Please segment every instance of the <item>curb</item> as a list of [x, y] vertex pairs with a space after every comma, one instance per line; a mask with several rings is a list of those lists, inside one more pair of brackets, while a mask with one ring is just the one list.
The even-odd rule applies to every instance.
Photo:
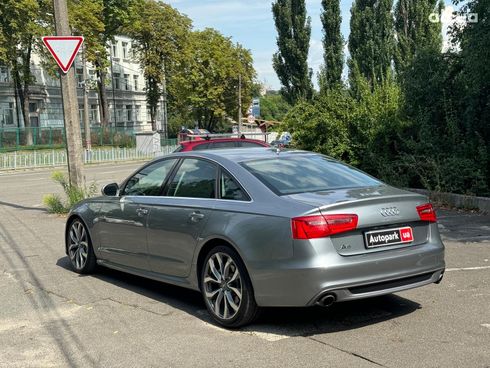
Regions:
[[481, 197], [449, 193], [433, 192], [428, 190], [420, 189], [416, 189], [410, 188], [407, 190], [428, 196], [432, 201], [444, 204], [452, 207], [466, 209], [477, 209], [482, 212], [486, 213], [490, 213], [490, 197]]

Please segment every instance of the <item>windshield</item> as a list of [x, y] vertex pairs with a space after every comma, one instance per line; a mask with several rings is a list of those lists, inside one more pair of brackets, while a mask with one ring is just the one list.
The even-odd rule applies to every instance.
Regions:
[[307, 192], [313, 192], [344, 188], [353, 188], [374, 186], [381, 185], [381, 182], [366, 174], [356, 169], [323, 156], [315, 155], [303, 155], [291, 157], [282, 157], [244, 162], [242, 165], [268, 187], [279, 195], [284, 195]]

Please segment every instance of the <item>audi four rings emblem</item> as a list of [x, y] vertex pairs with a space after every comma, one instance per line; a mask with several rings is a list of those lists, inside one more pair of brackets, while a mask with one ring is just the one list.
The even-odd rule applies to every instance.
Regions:
[[380, 212], [383, 217], [394, 216], [396, 216], [400, 214], [400, 212], [398, 208], [396, 207], [390, 207], [386, 208], [381, 208]]

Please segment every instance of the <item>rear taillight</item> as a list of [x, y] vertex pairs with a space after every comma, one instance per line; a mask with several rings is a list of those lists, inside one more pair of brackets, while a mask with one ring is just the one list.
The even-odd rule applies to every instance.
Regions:
[[425, 221], [432, 222], [436, 222], [437, 220], [435, 211], [433, 208], [432, 204], [428, 203], [416, 207], [418, 213], [420, 218], [420, 220]]
[[358, 216], [354, 214], [341, 214], [337, 215], [324, 215], [306, 216], [293, 218], [291, 222], [292, 226], [293, 239], [308, 239], [328, 237], [332, 235], [349, 231], [356, 229], [358, 221]]

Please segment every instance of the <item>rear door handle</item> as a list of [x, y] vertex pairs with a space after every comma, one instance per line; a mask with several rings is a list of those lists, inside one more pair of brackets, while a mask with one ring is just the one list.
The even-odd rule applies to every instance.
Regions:
[[205, 215], [199, 212], [194, 212], [190, 214], [189, 217], [193, 222], [197, 222], [201, 220], [205, 217]]
[[140, 217], [142, 217], [148, 215], [149, 211], [148, 209], [144, 208], [138, 208], [136, 211], [137, 215]]

